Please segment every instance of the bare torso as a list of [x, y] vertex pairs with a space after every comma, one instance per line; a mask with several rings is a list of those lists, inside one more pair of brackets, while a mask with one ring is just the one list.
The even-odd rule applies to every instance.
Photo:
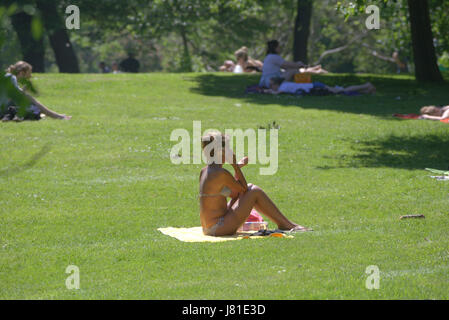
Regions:
[[[227, 199], [224, 195], [220, 195], [224, 187], [226, 187], [222, 178], [225, 169], [217, 167], [206, 167], [201, 170], [200, 179], [199, 197], [200, 201], [200, 218], [203, 228], [209, 228], [217, 223], [217, 221], [227, 213]], [[210, 196], [204, 196], [206, 195], [212, 195]]]

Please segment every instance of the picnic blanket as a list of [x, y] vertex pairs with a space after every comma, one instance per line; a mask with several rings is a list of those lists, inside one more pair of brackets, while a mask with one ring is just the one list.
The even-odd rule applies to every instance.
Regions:
[[[402, 119], [419, 119], [420, 117], [420, 115], [418, 114], [398, 114], [396, 113], [392, 115], [394, 117]], [[444, 119], [442, 120], [439, 121], [446, 123], [449, 123], [449, 119]]]
[[294, 236], [280, 233], [273, 233], [269, 236], [251, 236], [257, 232], [242, 232], [229, 236], [208, 236], [203, 234], [202, 227], [182, 228], [166, 227], [168, 228], [158, 228], [157, 230], [164, 234], [172, 237], [184, 242], [219, 242], [236, 240], [249, 239], [256, 239], [277, 237], [288, 238], [292, 238]]
[[[300, 89], [293, 94], [291, 93], [281, 93], [283, 94], [299, 96], [305, 95], [314, 96], [322, 96], [335, 95], [335, 94], [331, 92], [324, 87], [324, 85], [320, 86], [314, 83], [314, 87], [308, 92], [305, 91]], [[258, 85], [251, 85], [246, 88], [245, 93], [246, 94], [265, 94], [265, 89], [268, 89]], [[361, 94], [355, 91], [343, 91], [337, 94], [339, 94], [349, 96], [357, 96]]]

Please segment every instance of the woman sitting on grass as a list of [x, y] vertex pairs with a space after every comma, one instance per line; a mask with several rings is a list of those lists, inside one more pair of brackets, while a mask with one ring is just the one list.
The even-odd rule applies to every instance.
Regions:
[[346, 87], [337, 86], [333, 87], [328, 86], [320, 82], [306, 83], [298, 83], [287, 81], [283, 78], [279, 77], [274, 78], [270, 79], [270, 89], [263, 91], [266, 93], [276, 94], [285, 93], [296, 94], [294, 93], [303, 92], [308, 93], [315, 88], [324, 89], [331, 93], [335, 94], [344, 93], [376, 93], [376, 88], [369, 82], [362, 85], [358, 85]]
[[27, 109], [25, 114], [23, 118], [18, 116], [18, 107], [14, 101], [9, 101], [7, 109], [2, 116], [2, 121], [7, 121], [40, 120], [40, 114], [42, 113], [52, 118], [68, 120], [71, 119], [71, 116], [67, 116], [63, 114], [59, 114], [51, 110], [42, 104], [34, 98], [23, 89], [19, 87], [18, 80], [23, 79], [30, 79], [32, 72], [32, 66], [26, 62], [20, 61], [15, 64], [10, 66], [6, 71], [5, 77], [10, 78], [11, 81], [15, 88], [19, 90], [31, 103], [30, 107]]
[[314, 73], [312, 74], [328, 73], [327, 71], [321, 68], [321, 64], [313, 67], [307, 67], [304, 63], [300, 61], [296, 62], [292, 62], [286, 61], [280, 56], [280, 48], [278, 40], [272, 40], [267, 43], [267, 54], [263, 63], [262, 74], [259, 84], [262, 87], [269, 88], [270, 83], [270, 79], [274, 77], [282, 77], [288, 81], [292, 80], [295, 74], [302, 73]]
[[248, 51], [247, 47], [242, 47], [235, 52], [235, 56], [237, 60], [237, 64], [233, 72], [236, 73], [244, 73], [242, 72], [249, 73], [260, 72], [262, 71], [263, 63], [248, 56]]
[[437, 120], [441, 120], [448, 119], [449, 117], [449, 105], [447, 106], [440, 107], [434, 106], [426, 106], [422, 107], [420, 111], [421, 115], [420, 119]]
[[261, 61], [253, 59], [254, 58], [249, 57], [248, 52], [248, 48], [244, 46], [239, 49], [234, 53], [237, 63], [230, 60], [226, 60], [222, 66], [220, 67], [220, 71], [224, 72], [243, 73], [247, 73], [262, 72], [263, 63]]
[[[208, 166], [202, 169], [200, 175], [200, 217], [204, 235], [221, 236], [235, 234], [238, 228], [245, 223], [253, 208], [266, 216], [276, 223], [281, 230], [298, 231], [308, 231], [308, 229], [292, 222], [286, 218], [260, 187], [247, 183], [241, 170], [248, 162], [248, 157], [243, 158], [238, 164], [232, 150], [226, 148], [226, 143], [227, 137], [217, 132], [211, 132], [202, 138], [202, 144], [203, 150], [208, 162]], [[232, 176], [230, 172], [223, 168], [223, 163], [226, 161], [231, 164], [235, 172], [235, 177]], [[227, 204], [227, 197], [231, 197], [231, 201]], [[213, 153], [217, 150], [217, 154]]]

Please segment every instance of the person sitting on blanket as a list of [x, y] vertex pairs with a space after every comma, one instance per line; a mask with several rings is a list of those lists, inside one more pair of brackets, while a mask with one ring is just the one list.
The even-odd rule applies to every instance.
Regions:
[[2, 116], [2, 121], [8, 121], [39, 120], [41, 117], [41, 113], [56, 119], [70, 120], [71, 116], [56, 113], [45, 106], [38, 101], [27, 92], [25, 88], [21, 88], [18, 83], [18, 80], [23, 79], [30, 79], [32, 75], [32, 66], [26, 62], [22, 61], [19, 61], [9, 67], [6, 71], [5, 77], [9, 78], [16, 89], [20, 91], [31, 103], [26, 112], [23, 118], [18, 116], [18, 107], [14, 101], [8, 101], [8, 107], [1, 116]]
[[449, 105], [447, 106], [440, 107], [434, 106], [425, 106], [421, 108], [420, 112], [421, 114], [420, 119], [436, 120], [440, 120], [449, 119]]
[[322, 73], [327, 73], [327, 71], [321, 68], [321, 64], [313, 67], [307, 67], [304, 63], [300, 61], [294, 62], [285, 61], [280, 55], [280, 48], [278, 40], [272, 40], [267, 43], [267, 54], [263, 63], [262, 74], [261, 78], [259, 82], [259, 86], [269, 88], [270, 83], [270, 79], [274, 77], [282, 77], [288, 81], [292, 80], [295, 74], [304, 72], [317, 74]]
[[270, 78], [270, 89], [265, 90], [264, 92], [273, 94], [288, 93], [294, 94], [302, 91], [308, 94], [312, 88], [318, 88], [325, 89], [334, 94], [343, 93], [375, 93], [376, 89], [370, 82], [360, 85], [350, 86], [345, 88], [340, 86], [331, 87], [324, 84], [320, 82], [306, 83], [298, 83], [287, 81], [283, 78], [280, 77]]
[[[244, 157], [241, 161], [237, 163], [235, 155], [229, 147], [229, 138], [218, 132], [210, 132], [202, 138], [202, 146], [208, 165], [202, 169], [199, 177], [200, 191], [199, 195], [200, 203], [200, 219], [204, 234], [212, 236], [222, 236], [235, 234], [237, 230], [247, 219], [253, 208], [264, 215], [277, 224], [279, 229], [283, 230], [298, 231], [308, 231], [308, 229], [293, 222], [286, 218], [261, 188], [252, 184], [247, 184], [246, 180], [241, 170], [241, 168], [248, 164], [248, 158]], [[225, 162], [231, 164], [235, 173], [234, 178], [230, 172], [222, 167]], [[231, 197], [231, 201], [227, 204], [227, 197]]]

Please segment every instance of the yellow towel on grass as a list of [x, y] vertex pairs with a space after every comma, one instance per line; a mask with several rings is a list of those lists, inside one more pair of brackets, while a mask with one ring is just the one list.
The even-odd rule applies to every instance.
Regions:
[[[203, 233], [202, 227], [182, 228], [166, 227], [168, 228], [158, 228], [158, 232], [159, 231], [166, 235], [173, 237], [181, 241], [186, 242], [221, 242], [226, 241], [246, 239], [251, 239], [268, 238], [271, 236], [257, 236], [249, 237], [253, 232], [244, 232], [238, 233], [234, 235], [228, 236], [223, 236], [217, 237], [205, 235]], [[282, 234], [282, 238], [293, 238], [293, 236], [289, 235]]]

